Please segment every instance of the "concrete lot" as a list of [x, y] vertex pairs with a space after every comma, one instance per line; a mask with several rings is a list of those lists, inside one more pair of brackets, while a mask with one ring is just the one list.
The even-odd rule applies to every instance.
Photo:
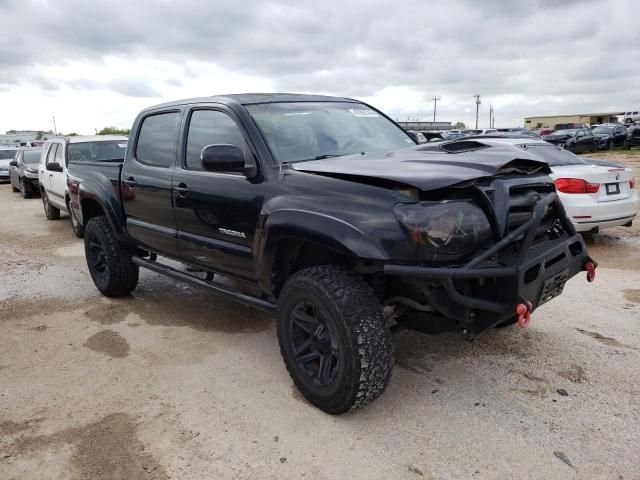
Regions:
[[[369, 408], [333, 418], [308, 405], [294, 389], [280, 358], [273, 318], [152, 273], [142, 272], [140, 284], [131, 297], [112, 301], [98, 295], [86, 270], [82, 241], [74, 238], [68, 218], [47, 222], [39, 199], [24, 200], [0, 184], [0, 479], [211, 479], [215, 478], [404, 479], [640, 479], [640, 228], [617, 228], [586, 239], [600, 266], [596, 283], [588, 284], [583, 273], [569, 282], [562, 296], [537, 310], [528, 329], [511, 328], [490, 332], [470, 343], [455, 334], [433, 337], [406, 331], [395, 338], [396, 369], [389, 390]], [[619, 154], [613, 157], [639, 165], [638, 160]]]

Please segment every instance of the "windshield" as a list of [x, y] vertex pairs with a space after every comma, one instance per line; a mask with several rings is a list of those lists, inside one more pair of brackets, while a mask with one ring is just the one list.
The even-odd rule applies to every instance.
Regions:
[[553, 132], [553, 135], [564, 136], [562, 135], [575, 136], [576, 132], [573, 130], [558, 130]]
[[12, 159], [16, 156], [17, 150], [13, 149], [9, 150], [0, 150], [0, 160]]
[[608, 133], [612, 131], [614, 127], [610, 127], [600, 126], [592, 130], [593, 133]]
[[124, 160], [125, 152], [127, 145], [127, 140], [112, 140], [110, 141], [99, 141], [72, 143], [68, 144], [68, 157], [69, 161], [113, 161]]
[[553, 145], [536, 144], [534, 145], [524, 145], [524, 148], [529, 152], [536, 155], [551, 166], [585, 165], [588, 163], [577, 156], [563, 148], [559, 148]]
[[390, 151], [414, 146], [415, 142], [400, 128], [377, 112], [357, 103], [339, 102], [292, 102], [249, 105], [246, 108], [255, 121], [265, 138], [273, 154], [280, 163], [286, 163], [377, 151]]
[[41, 150], [39, 149], [37, 150], [29, 150], [24, 152], [23, 157], [23, 163], [28, 164], [35, 164], [39, 163], [41, 156]]

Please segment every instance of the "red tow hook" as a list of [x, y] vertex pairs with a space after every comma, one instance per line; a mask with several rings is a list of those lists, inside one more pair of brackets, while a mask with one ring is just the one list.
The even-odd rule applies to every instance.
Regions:
[[595, 279], [596, 275], [596, 265], [594, 262], [588, 261], [590, 262], [585, 263], [584, 268], [587, 272], [587, 281], [592, 283]]
[[526, 305], [525, 303], [518, 304], [516, 307], [516, 313], [518, 317], [518, 326], [521, 328], [525, 328], [529, 325], [531, 318], [531, 312], [533, 308], [531, 302], [526, 301]]

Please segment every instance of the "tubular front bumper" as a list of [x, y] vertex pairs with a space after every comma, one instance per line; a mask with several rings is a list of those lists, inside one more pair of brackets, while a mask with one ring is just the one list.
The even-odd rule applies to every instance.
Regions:
[[[480, 255], [461, 267], [447, 268], [410, 265], [388, 264], [384, 266], [384, 274], [419, 279], [428, 283], [432, 306], [445, 315], [456, 319], [463, 328], [474, 334], [513, 318], [519, 304], [531, 305], [529, 312], [562, 293], [565, 282], [581, 271], [588, 270], [587, 264], [597, 265], [589, 256], [583, 240], [566, 216], [556, 193], [549, 193], [537, 203], [531, 219], [513, 231]], [[547, 209], [551, 204], [559, 211], [563, 229], [569, 235], [534, 245], [535, 236]], [[515, 244], [519, 244], [516, 253], [512, 253], [502, 260], [501, 253]]]

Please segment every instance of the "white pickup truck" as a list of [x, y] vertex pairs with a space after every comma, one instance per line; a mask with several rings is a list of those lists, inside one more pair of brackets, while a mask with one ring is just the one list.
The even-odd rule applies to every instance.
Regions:
[[77, 221], [69, 206], [70, 199], [67, 184], [67, 169], [69, 161], [96, 162], [123, 161], [128, 139], [126, 136], [100, 135], [94, 136], [81, 136], [59, 137], [50, 139], [44, 144], [39, 167], [39, 182], [41, 195], [46, 216], [50, 220], [59, 219], [61, 211], [69, 214], [75, 234], [79, 237], [83, 236], [83, 228]]

